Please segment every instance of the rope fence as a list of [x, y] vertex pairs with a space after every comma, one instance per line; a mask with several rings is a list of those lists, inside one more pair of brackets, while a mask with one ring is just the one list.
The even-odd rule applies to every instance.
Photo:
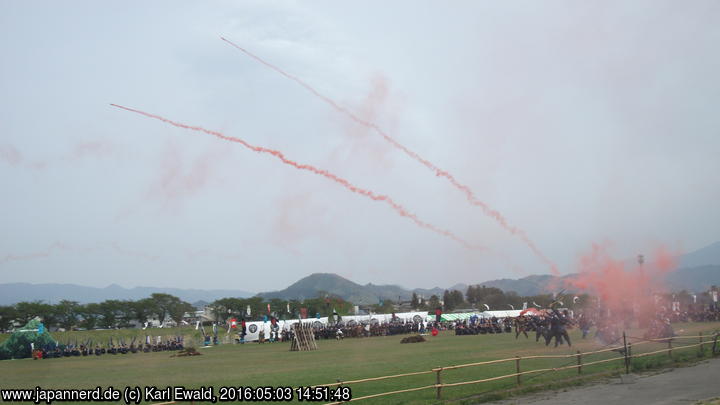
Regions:
[[[353, 398], [348, 401], [332, 402], [324, 405], [334, 405], [405, 393], [434, 389], [437, 399], [442, 399], [442, 389], [445, 388], [485, 383], [515, 377], [517, 386], [522, 386], [522, 376], [533, 374], [538, 374], [574, 369], [578, 369], [578, 375], [582, 374], [583, 367], [611, 362], [620, 360], [624, 360], [627, 374], [630, 369], [630, 363], [632, 359], [645, 357], [666, 352], [671, 359], [673, 350], [677, 350], [695, 347], [699, 347], [704, 354], [704, 346], [712, 344], [712, 356], [720, 354], [720, 347], [718, 347], [718, 339], [720, 333], [705, 336], [701, 334], [694, 336], [677, 336], [666, 338], [652, 339], [628, 337], [637, 341], [628, 343], [627, 337], [623, 334], [623, 345], [593, 351], [562, 355], [542, 355], [522, 356], [434, 368], [430, 370], [344, 381], [318, 385], [312, 387], [327, 387], [342, 386], [429, 374], [436, 373], [436, 384], [421, 386], [367, 395]], [[481, 379], [448, 383], [442, 383], [442, 372], [470, 367], [483, 366], [511, 362], [515, 362], [515, 373]], [[539, 359], [570, 359], [575, 358], [577, 364], [548, 368], [543, 368], [521, 371], [521, 361]], [[668, 348], [637, 354], [632, 354], [632, 349], [643, 344], [660, 343], [667, 342]], [[583, 362], [584, 357], [615, 351], [621, 356], [588, 362]], [[684, 339], [699, 339], [698, 343], [673, 347], [672, 341]], [[152, 404], [155, 405], [167, 405], [177, 403], [176, 401]], [[704, 341], [705, 337], [711, 337], [712, 341]]]
[[[574, 354], [560, 355], [538, 355], [508, 358], [436, 368], [432, 370], [388, 376], [368, 378], [350, 381], [339, 381], [335, 383], [320, 385], [318, 386], [335, 386], [361, 383], [422, 374], [436, 373], [436, 384], [400, 390], [391, 391], [353, 398], [348, 401], [332, 402], [324, 405], [336, 405], [397, 394], [430, 389], [436, 389], [436, 399], [442, 399], [442, 388], [484, 383], [516, 377], [518, 386], [522, 385], [521, 376], [573, 369], [578, 369], [578, 374], [582, 374], [582, 367], [624, 360], [627, 372], [629, 373], [630, 361], [635, 358], [640, 358], [667, 352], [671, 358], [673, 350], [677, 350], [695, 347], [699, 347], [703, 350], [704, 346], [712, 344], [712, 355], [719, 354], [718, 341], [720, 334], [716, 333], [712, 335], [678, 336], [656, 339], [634, 338], [636, 342], [629, 342], [625, 340], [623, 345], [587, 352], [578, 352]], [[516, 372], [499, 376], [475, 380], [450, 383], [442, 383], [441, 372], [464, 368], [503, 363], [516, 362]], [[564, 359], [577, 358], [577, 364], [548, 368], [544, 368], [522, 371], [520, 366], [522, 360], [542, 359]], [[631, 349], [641, 345], [667, 342], [668, 348], [638, 354], [632, 354]], [[621, 356], [587, 362], [583, 362], [583, 357], [616, 351]], [[672, 341], [685, 339], [700, 339], [698, 343], [672, 347]], [[703, 341], [706, 337], [711, 337], [713, 341]]]

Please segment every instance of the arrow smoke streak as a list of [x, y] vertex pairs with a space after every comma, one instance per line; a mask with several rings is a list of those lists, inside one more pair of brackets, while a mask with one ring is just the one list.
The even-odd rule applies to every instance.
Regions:
[[361, 188], [354, 185], [347, 180], [336, 175], [326, 170], [320, 169], [308, 164], [301, 164], [289, 159], [280, 151], [258, 146], [252, 145], [242, 139], [225, 135], [219, 132], [210, 130], [197, 126], [193, 126], [173, 121], [163, 117], [127, 107], [115, 104], [111, 104], [111, 106], [146, 116], [180, 128], [201, 132], [214, 136], [223, 140], [238, 143], [246, 148], [259, 153], [270, 154], [283, 162], [300, 170], [305, 170], [332, 180], [349, 190], [353, 192], [364, 196], [376, 201], [384, 202], [392, 207], [398, 214], [411, 220], [417, 225], [452, 239], [469, 249], [476, 250], [485, 251], [485, 248], [473, 245], [449, 231], [437, 227], [420, 219], [401, 205], [397, 203], [387, 195], [377, 194], [372, 191]]
[[518, 237], [532, 250], [534, 254], [550, 267], [553, 274], [558, 276], [559, 272], [556, 265], [542, 253], [535, 243], [528, 237], [525, 231], [509, 224], [502, 214], [477, 198], [470, 187], [460, 182], [450, 173], [439, 168], [428, 160], [422, 157], [393, 138], [374, 123], [364, 120], [332, 99], [324, 95], [301, 79], [264, 60], [222, 36], [221, 39], [260, 63], [300, 85], [315, 96], [331, 106], [335, 110], [345, 115], [353, 121], [374, 131], [396, 148], [434, 172], [439, 177], [444, 177], [456, 188], [464, 193], [469, 203], [482, 209], [484, 213], [497, 221], [505, 230]]
[[53, 256], [57, 253], [65, 252], [70, 253], [82, 253], [80, 254], [96, 253], [100, 251], [112, 249], [116, 253], [121, 256], [131, 257], [151, 261], [159, 260], [159, 256], [140, 251], [131, 250], [121, 247], [118, 243], [114, 243], [110, 246], [102, 247], [103, 246], [85, 247], [75, 246], [60, 242], [55, 242], [44, 250], [22, 254], [16, 254], [10, 253], [0, 258], [0, 265], [10, 262], [17, 261], [23, 261], [46, 258]]

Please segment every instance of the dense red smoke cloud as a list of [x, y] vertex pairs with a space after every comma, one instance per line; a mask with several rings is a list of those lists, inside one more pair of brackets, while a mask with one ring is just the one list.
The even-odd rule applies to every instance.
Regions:
[[223, 140], [239, 144], [246, 148], [259, 153], [272, 155], [283, 163], [300, 170], [308, 171], [314, 174], [322, 176], [355, 193], [371, 199], [375, 201], [386, 203], [401, 216], [408, 218], [418, 226], [427, 229], [451, 239], [461, 244], [468, 249], [486, 251], [486, 248], [474, 245], [456, 235], [451, 231], [443, 229], [424, 221], [388, 196], [355, 186], [351, 182], [328, 171], [308, 164], [302, 164], [287, 158], [283, 152], [276, 150], [258, 146], [252, 145], [242, 139], [225, 135], [219, 132], [210, 130], [197, 126], [186, 125], [160, 116], [115, 104], [110, 104], [114, 107], [135, 113], [164, 122], [171, 125], [181, 128], [204, 133], [211, 135]]
[[679, 254], [670, 251], [663, 247], [659, 247], [648, 257], [644, 257], [643, 263], [633, 263], [613, 258], [607, 250], [607, 245], [593, 244], [591, 251], [581, 257], [578, 276], [565, 279], [566, 287], [573, 290], [583, 292], [598, 297], [601, 307], [610, 310], [613, 314], [626, 313], [630, 310], [634, 311], [636, 316], [653, 314], [640, 314], [647, 311], [654, 311], [655, 302], [654, 298], [655, 294], [666, 292], [664, 281], [666, 275], [677, 268], [676, 258]]
[[457, 189], [464, 194], [469, 203], [482, 209], [485, 214], [495, 220], [507, 231], [521, 239], [531, 250], [534, 254], [550, 267], [551, 272], [555, 275], [559, 274], [557, 267], [537, 246], [528, 236], [525, 231], [509, 223], [503, 215], [478, 198], [470, 187], [457, 180], [454, 175], [445, 170], [441, 169], [431, 162], [402, 144], [387, 133], [374, 122], [363, 119], [331, 98], [324, 95], [306, 82], [257, 56], [222, 36], [221, 39], [260, 63], [297, 83], [315, 96], [329, 105], [338, 112], [345, 115], [353, 121], [374, 131], [393, 146], [435, 173], [436, 176], [445, 178]]

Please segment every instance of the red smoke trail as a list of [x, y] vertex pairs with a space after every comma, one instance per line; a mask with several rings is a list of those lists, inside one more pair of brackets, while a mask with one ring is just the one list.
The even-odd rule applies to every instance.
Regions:
[[[60, 242], [55, 242], [44, 250], [22, 254], [6, 254], [4, 257], [0, 258], [0, 264], [1, 264], [13, 261], [21, 261], [37, 259], [49, 257], [53, 255], [57, 252], [69, 252], [78, 250], [78, 249], [64, 243]], [[91, 250], [89, 249], [83, 249], [86, 250]]]
[[3, 257], [0, 257], [0, 265], [6, 263], [16, 261], [24, 261], [51, 257], [57, 253], [63, 252], [88, 254], [86, 253], [97, 253], [98, 251], [111, 249], [120, 255], [152, 261], [158, 260], [159, 256], [140, 251], [129, 250], [122, 247], [115, 243], [108, 247], [102, 247], [98, 246], [92, 247], [80, 247], [67, 244], [60, 242], [55, 242], [44, 250], [22, 254], [7, 254]]
[[493, 209], [477, 198], [469, 186], [461, 183], [450, 173], [439, 168], [430, 161], [425, 159], [396, 140], [380, 128], [377, 124], [362, 119], [330, 98], [321, 93], [301, 79], [264, 60], [222, 36], [222, 40], [264, 65], [291, 80], [299, 84], [315, 96], [331, 106], [335, 110], [345, 115], [355, 122], [373, 130], [396, 148], [434, 172], [439, 177], [445, 177], [454, 187], [463, 192], [470, 203], [481, 208], [485, 214], [496, 220], [503, 228], [521, 239], [533, 252], [539, 258], [548, 265], [554, 275], [560, 275], [557, 266], [541, 252], [534, 242], [528, 237], [525, 231], [509, 224], [499, 211]]
[[182, 128], [205, 133], [227, 141], [238, 143], [254, 152], [270, 154], [283, 162], [300, 170], [305, 170], [332, 180], [351, 191], [369, 198], [376, 201], [381, 201], [391, 206], [398, 214], [411, 220], [417, 225], [452, 239], [469, 249], [480, 250], [487, 250], [478, 246], [474, 246], [451, 232], [437, 227], [421, 220], [414, 214], [409, 211], [386, 195], [377, 194], [372, 191], [357, 187], [347, 180], [325, 170], [317, 168], [308, 164], [301, 164], [287, 158], [282, 152], [268, 148], [251, 145], [242, 139], [225, 135], [219, 132], [210, 130], [197, 126], [192, 126], [173, 121], [163, 117], [115, 104], [111, 104], [111, 106], [143, 115], [150, 118], [156, 119], [171, 125]]

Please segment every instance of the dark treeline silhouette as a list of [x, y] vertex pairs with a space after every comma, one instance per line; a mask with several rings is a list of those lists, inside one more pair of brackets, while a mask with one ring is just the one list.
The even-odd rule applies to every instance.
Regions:
[[[206, 310], [206, 321], [224, 323], [229, 319], [262, 320], [267, 316], [273, 316], [279, 319], [299, 318], [303, 313], [308, 317], [327, 316], [335, 312], [342, 316], [353, 312], [353, 304], [326, 293], [319, 293], [320, 297], [303, 300], [284, 300], [278, 299], [264, 300], [260, 297], [244, 298], [221, 298], [203, 308], [198, 308], [170, 294], [156, 293], [147, 298], [139, 300], [108, 300], [98, 303], [79, 304], [77, 301], [63, 300], [56, 304], [51, 304], [40, 301], [22, 302], [8, 306], [0, 306], [0, 332], [12, 330], [14, 326], [22, 325], [39, 316], [47, 328], [71, 330], [78, 329], [110, 329], [140, 326], [153, 319], [161, 324], [171, 320], [177, 325], [181, 324], [188, 314], [193, 318], [194, 310]], [[372, 306], [371, 310], [380, 311], [392, 303]]]
[[[22, 302], [8, 306], [0, 306], [0, 332], [11, 330], [17, 325], [22, 325], [39, 316], [48, 328], [77, 329], [110, 329], [140, 326], [152, 319], [162, 324], [170, 320], [179, 326], [188, 312], [191, 316], [196, 307], [170, 294], [156, 293], [147, 298], [138, 300], [108, 300], [98, 303], [81, 304], [71, 300], [63, 300], [56, 304], [51, 304], [40, 301]], [[525, 307], [546, 307], [557, 299], [563, 300], [562, 307], [578, 310], [591, 305], [599, 305], [597, 299], [586, 294], [565, 293], [559, 297], [548, 294], [521, 296], [513, 291], [506, 292], [497, 288], [471, 284], [464, 293], [458, 290], [445, 290], [442, 299], [434, 294], [427, 299], [414, 293], [410, 302], [396, 302], [385, 300], [365, 308], [374, 313], [390, 313], [403, 310], [434, 311], [437, 307], [446, 312], [465, 309], [479, 311], [521, 309]], [[353, 313], [354, 305], [340, 297], [324, 292], [319, 292], [317, 297], [303, 300], [284, 300], [277, 298], [267, 300], [260, 297], [244, 298], [234, 298], [230, 297], [219, 299], [198, 310], [206, 309], [205, 321], [223, 323], [231, 318], [243, 319], [247, 321], [260, 320], [270, 316], [283, 320], [304, 317], [329, 316], [335, 313], [341, 316]], [[662, 294], [663, 301], [677, 302], [684, 308], [713, 305], [711, 292], [719, 290], [714, 286], [708, 291], [696, 295], [686, 291]]]
[[36, 317], [40, 317], [48, 328], [61, 328], [68, 330], [81, 328], [88, 329], [104, 328], [105, 329], [130, 327], [136, 324], [143, 324], [153, 317], [162, 323], [170, 319], [179, 324], [186, 312], [191, 312], [195, 310], [193, 306], [172, 295], [156, 293], [147, 298], [135, 301], [125, 300], [108, 300], [98, 303], [80, 304], [76, 301], [64, 300], [54, 305], [40, 301], [26, 302], [21, 302], [11, 306], [0, 306], [0, 330], [9, 330], [16, 324], [23, 325]]

